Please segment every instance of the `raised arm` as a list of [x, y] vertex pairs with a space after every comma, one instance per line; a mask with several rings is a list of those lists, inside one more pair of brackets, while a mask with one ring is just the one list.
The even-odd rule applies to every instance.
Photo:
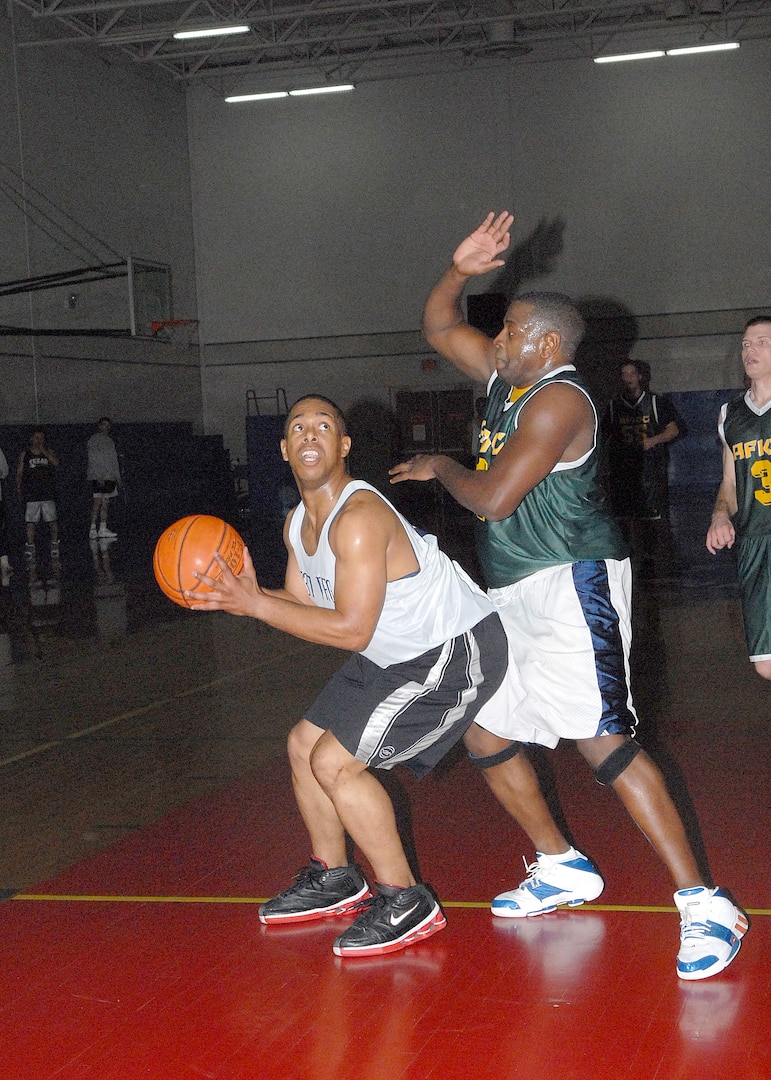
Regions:
[[714, 554], [719, 550], [732, 547], [735, 540], [735, 529], [731, 519], [738, 509], [734, 458], [730, 449], [724, 442], [723, 449], [723, 478], [719, 489], [706, 539], [706, 545], [709, 551]]
[[496, 216], [492, 211], [477, 229], [461, 243], [454, 255], [452, 264], [431, 291], [424, 307], [422, 328], [424, 335], [431, 346], [466, 374], [477, 381], [486, 382], [494, 368], [495, 352], [493, 340], [469, 325], [464, 316], [460, 300], [470, 277], [485, 274], [505, 264], [499, 257], [509, 246], [513, 216], [506, 211]]

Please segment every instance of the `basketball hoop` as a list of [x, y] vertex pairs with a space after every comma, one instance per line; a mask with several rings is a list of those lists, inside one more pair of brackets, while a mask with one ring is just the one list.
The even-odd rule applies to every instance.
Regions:
[[197, 342], [198, 319], [174, 319], [153, 321], [150, 325], [151, 336], [157, 340], [170, 342], [178, 347], [190, 347]]

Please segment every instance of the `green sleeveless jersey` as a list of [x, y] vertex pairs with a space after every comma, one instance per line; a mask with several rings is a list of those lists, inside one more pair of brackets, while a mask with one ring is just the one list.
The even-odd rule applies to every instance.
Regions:
[[511, 516], [499, 521], [480, 520], [477, 524], [477, 546], [481, 566], [488, 586], [494, 588], [504, 587], [549, 567], [581, 561], [626, 558], [627, 552], [619, 530], [609, 512], [597, 477], [598, 459], [598, 421], [596, 409], [589, 393], [572, 365], [555, 370], [524, 392], [512, 387], [494, 374], [488, 387], [489, 394], [480, 439], [478, 469], [489, 469], [510, 435], [516, 430], [521, 411], [541, 389], [555, 382], [568, 383], [585, 395], [591, 404], [594, 416], [594, 436], [591, 450], [575, 462], [557, 464], [549, 474], [527, 494]]
[[771, 535], [771, 402], [758, 412], [747, 391], [722, 406], [719, 427], [720, 435], [731, 452], [734, 460], [738, 509], [733, 520], [739, 538], [749, 536], [755, 537]]

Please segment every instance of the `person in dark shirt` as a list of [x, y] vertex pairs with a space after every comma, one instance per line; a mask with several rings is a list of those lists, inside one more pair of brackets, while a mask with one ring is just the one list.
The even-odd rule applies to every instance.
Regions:
[[622, 365], [620, 373], [622, 392], [610, 401], [604, 416], [602, 428], [606, 449], [606, 484], [611, 508], [631, 549], [633, 559], [642, 569], [651, 570], [656, 561], [672, 563], [673, 545], [669, 526], [668, 471], [668, 445], [682, 434], [682, 422], [668, 398], [650, 392], [650, 366], [644, 361], [628, 360]]
[[59, 456], [48, 446], [45, 430], [39, 426], [32, 433], [28, 447], [20, 453], [17, 466], [17, 489], [20, 501], [23, 506], [26, 532], [25, 556], [30, 563], [34, 563], [36, 554], [35, 539], [37, 523], [43, 521], [49, 525], [52, 561], [59, 561], [59, 543], [56, 498], [56, 471], [59, 464]]

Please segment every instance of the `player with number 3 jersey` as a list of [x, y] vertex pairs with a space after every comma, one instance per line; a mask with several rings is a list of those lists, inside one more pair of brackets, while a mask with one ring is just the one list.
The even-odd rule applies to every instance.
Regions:
[[754, 317], [746, 324], [742, 342], [742, 358], [749, 385], [748, 389], [724, 405], [721, 410], [718, 429], [723, 446], [723, 478], [717, 497], [706, 543], [711, 552], [733, 547], [735, 542], [745, 630], [750, 659], [759, 675], [771, 680], [771, 315]]

